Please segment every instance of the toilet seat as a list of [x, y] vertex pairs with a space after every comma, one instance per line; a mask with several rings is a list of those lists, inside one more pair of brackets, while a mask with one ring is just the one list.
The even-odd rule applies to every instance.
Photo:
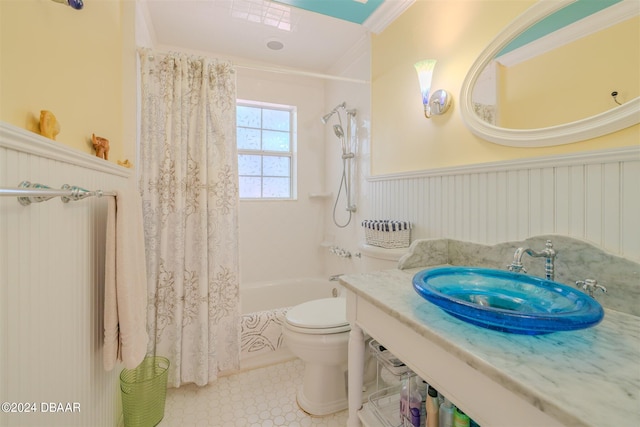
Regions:
[[350, 331], [350, 325], [346, 318], [346, 302], [345, 298], [326, 298], [306, 302], [291, 308], [286, 315], [286, 327], [290, 330], [308, 334], [334, 334]]

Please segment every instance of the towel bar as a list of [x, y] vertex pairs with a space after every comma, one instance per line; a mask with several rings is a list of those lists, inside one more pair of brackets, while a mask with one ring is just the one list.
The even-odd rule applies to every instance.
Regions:
[[77, 201], [89, 197], [115, 196], [116, 192], [98, 190], [90, 191], [77, 186], [71, 186], [67, 184], [63, 185], [60, 189], [53, 189], [45, 185], [36, 183], [32, 183], [28, 181], [24, 181], [19, 184], [18, 188], [0, 188], [0, 196], [12, 196], [17, 197], [20, 204], [27, 206], [33, 203], [43, 202], [55, 197], [60, 197], [63, 203], [67, 203], [70, 201]]

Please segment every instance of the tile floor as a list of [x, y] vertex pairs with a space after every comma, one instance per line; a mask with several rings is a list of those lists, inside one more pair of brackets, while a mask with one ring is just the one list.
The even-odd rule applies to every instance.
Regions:
[[299, 359], [220, 378], [215, 382], [204, 387], [189, 385], [174, 389], [168, 389], [164, 417], [158, 427], [268, 427], [275, 426], [298, 427], [345, 427], [348, 415], [346, 410], [324, 417], [313, 417], [301, 410], [297, 405], [295, 395], [302, 380], [304, 365]]

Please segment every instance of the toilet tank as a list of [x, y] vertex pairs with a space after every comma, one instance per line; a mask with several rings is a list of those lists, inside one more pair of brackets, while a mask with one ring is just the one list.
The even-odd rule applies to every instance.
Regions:
[[361, 244], [359, 247], [361, 255], [361, 269], [360, 273], [397, 268], [398, 262], [402, 256], [408, 252], [409, 248], [397, 248], [387, 249], [375, 246], [365, 244]]

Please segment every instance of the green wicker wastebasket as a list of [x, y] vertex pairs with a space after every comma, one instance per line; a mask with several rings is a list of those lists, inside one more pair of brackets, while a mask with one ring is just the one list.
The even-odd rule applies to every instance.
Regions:
[[120, 384], [123, 408], [124, 422], [125, 427], [151, 427], [159, 424], [164, 415], [169, 360], [163, 357], [156, 356], [145, 358], [139, 366], [133, 369], [123, 369], [120, 375]]

